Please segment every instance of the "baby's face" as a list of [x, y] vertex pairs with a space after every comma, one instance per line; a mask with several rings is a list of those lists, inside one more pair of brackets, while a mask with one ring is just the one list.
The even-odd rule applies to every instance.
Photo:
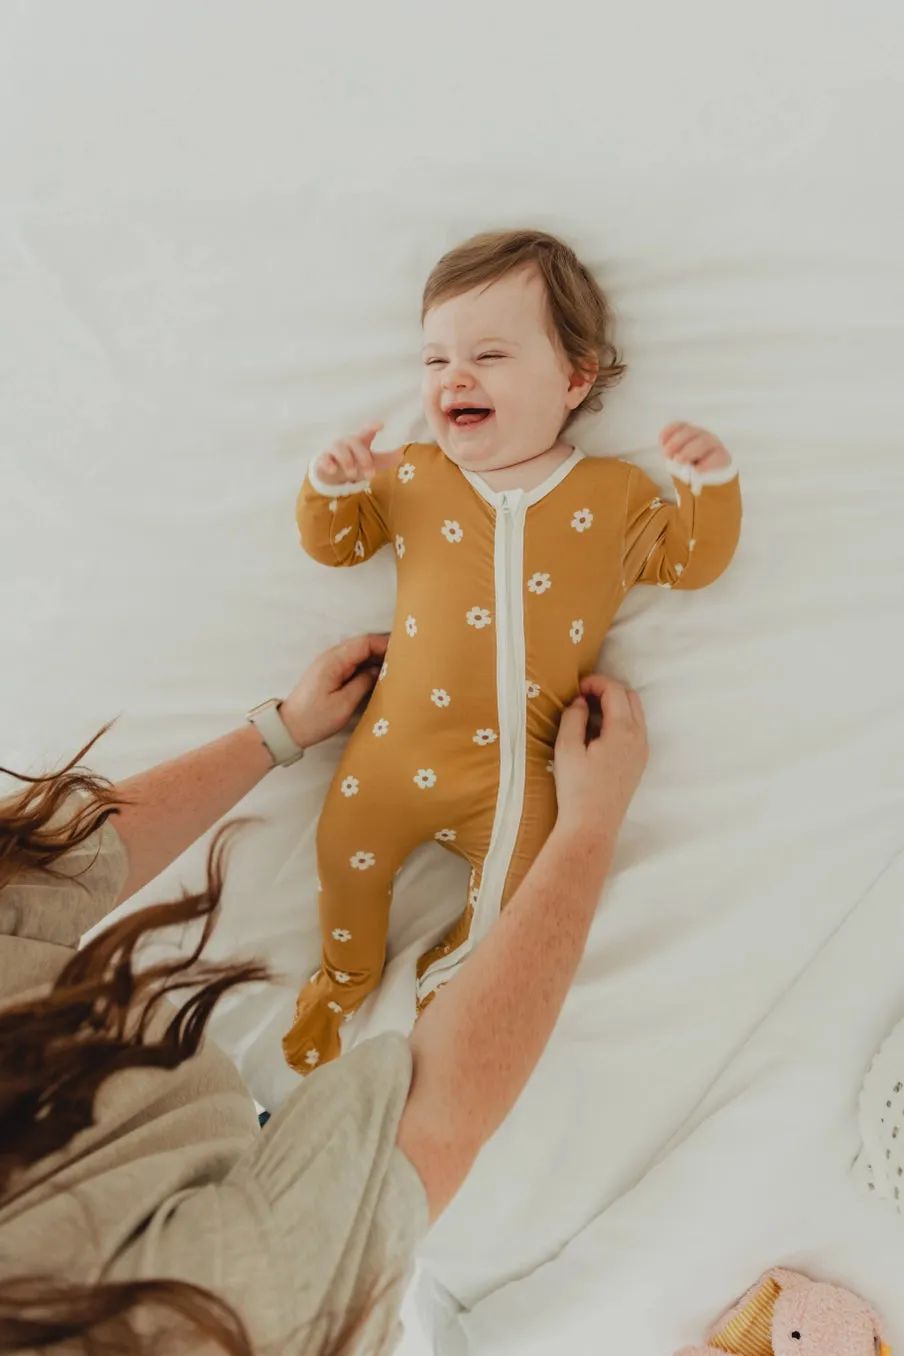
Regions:
[[507, 468], [532, 459], [556, 444], [564, 421], [586, 393], [587, 385], [572, 376], [570, 366], [551, 333], [542, 278], [532, 271], [520, 270], [484, 287], [478, 288], [440, 303], [428, 312], [424, 321], [424, 374], [422, 393], [424, 411], [438, 445], [452, 461], [470, 471], [488, 471]]

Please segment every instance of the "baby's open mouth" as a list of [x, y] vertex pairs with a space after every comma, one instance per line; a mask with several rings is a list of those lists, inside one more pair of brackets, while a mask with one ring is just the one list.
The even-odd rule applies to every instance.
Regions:
[[493, 410], [483, 407], [462, 406], [450, 409], [447, 413], [450, 420], [457, 426], [472, 426], [482, 423], [492, 415]]

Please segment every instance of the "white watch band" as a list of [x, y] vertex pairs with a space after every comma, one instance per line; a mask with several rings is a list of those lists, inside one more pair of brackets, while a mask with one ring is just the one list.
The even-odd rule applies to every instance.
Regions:
[[304, 749], [297, 744], [285, 724], [279, 712], [280, 700], [275, 698], [264, 702], [247, 713], [247, 720], [254, 725], [273, 759], [275, 766], [288, 766], [299, 760], [304, 755]]

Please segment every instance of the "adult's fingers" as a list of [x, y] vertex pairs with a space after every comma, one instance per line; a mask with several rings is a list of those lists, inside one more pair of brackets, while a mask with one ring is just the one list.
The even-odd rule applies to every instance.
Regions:
[[641, 699], [638, 693], [633, 690], [628, 690], [627, 695], [632, 714], [636, 723], [646, 735], [646, 720], [645, 713]]
[[359, 672], [343, 685], [336, 697], [342, 700], [343, 709], [346, 714], [346, 718], [350, 718], [356, 709], [372, 690], [375, 684], [377, 675], [371, 670], [364, 670]]
[[581, 691], [587, 695], [592, 694], [599, 700], [603, 710], [604, 722], [608, 714], [610, 718], [627, 717], [630, 711], [627, 687], [615, 679], [603, 674], [593, 673], [584, 678], [581, 683]]
[[582, 750], [585, 746], [589, 710], [586, 700], [579, 697], [566, 708], [562, 715], [556, 743], [557, 750], [564, 752], [578, 749]]
[[386, 634], [366, 633], [346, 640], [335, 648], [335, 655], [341, 677], [340, 681], [344, 682], [362, 665], [374, 658], [382, 658], [386, 652], [389, 638]]

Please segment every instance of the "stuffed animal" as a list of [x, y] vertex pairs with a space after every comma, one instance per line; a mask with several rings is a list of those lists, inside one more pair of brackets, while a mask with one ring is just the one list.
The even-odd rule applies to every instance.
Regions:
[[849, 1291], [833, 1285], [813, 1281], [798, 1273], [783, 1269], [774, 1269], [761, 1278], [717, 1323], [710, 1333], [707, 1346], [685, 1348], [676, 1356], [723, 1356], [726, 1352], [739, 1356], [891, 1356], [890, 1348], [884, 1342], [877, 1316], [864, 1300]]

